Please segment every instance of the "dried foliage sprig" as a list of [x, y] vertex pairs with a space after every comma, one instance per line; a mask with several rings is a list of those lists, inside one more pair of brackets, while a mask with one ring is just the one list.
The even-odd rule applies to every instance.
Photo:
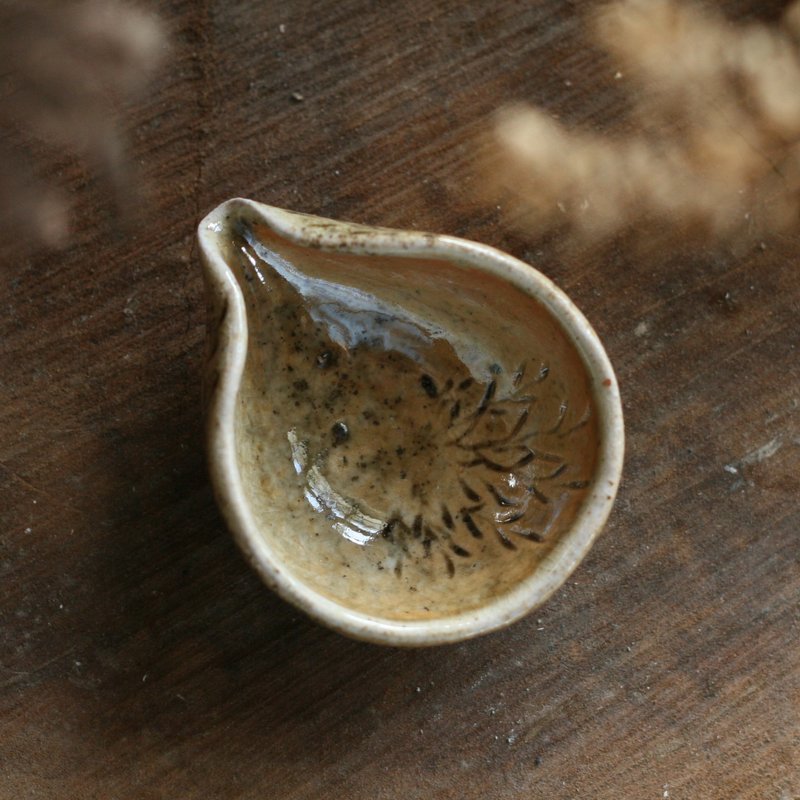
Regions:
[[674, 0], [620, 0], [602, 8], [592, 20], [592, 34], [615, 60], [631, 88], [638, 133], [629, 136], [601, 135], [569, 129], [539, 109], [527, 106], [509, 107], [498, 112], [488, 156], [494, 190], [509, 200], [515, 223], [538, 232], [567, 227], [577, 241], [597, 241], [633, 229], [642, 232], [671, 225], [682, 235], [691, 230], [721, 239], [786, 230], [800, 222], [800, 0], [791, 4], [780, 25], [744, 24], [732, 25], [714, 11]]
[[7, 0], [0, 4], [0, 83], [2, 95], [0, 114], [0, 227], [20, 238], [27, 237], [40, 244], [55, 246], [63, 244], [68, 236], [68, 201], [59, 191], [36, 180], [37, 142], [87, 159], [93, 168], [103, 173], [121, 196], [128, 179], [123, 134], [118, 125], [119, 107], [140, 92], [163, 59], [167, 43], [161, 24], [152, 16], [117, 0], [84, 0], [80, 2]]

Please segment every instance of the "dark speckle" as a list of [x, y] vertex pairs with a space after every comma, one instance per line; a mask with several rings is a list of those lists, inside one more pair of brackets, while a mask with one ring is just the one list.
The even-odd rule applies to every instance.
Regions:
[[321, 369], [326, 369], [335, 363], [335, 357], [331, 350], [324, 350], [316, 356], [316, 366]]
[[444, 556], [447, 569], [448, 575], [451, 579], [455, 573], [455, 568], [454, 564], [447, 554]]
[[438, 395], [438, 390], [436, 384], [431, 376], [427, 374], [423, 374], [420, 379], [420, 385], [427, 395], [431, 398], [436, 398]]
[[442, 520], [446, 527], [450, 529], [454, 529], [454, 522], [451, 514], [447, 506], [443, 504], [442, 507]]
[[338, 445], [343, 443], [349, 439], [350, 434], [348, 426], [343, 421], [338, 421], [333, 425], [331, 429], [334, 445]]

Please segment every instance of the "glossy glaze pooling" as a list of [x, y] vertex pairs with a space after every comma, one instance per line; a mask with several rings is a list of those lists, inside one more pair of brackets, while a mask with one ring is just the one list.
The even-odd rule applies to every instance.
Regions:
[[289, 570], [327, 596], [360, 611], [393, 619], [442, 617], [481, 606], [530, 574], [572, 519], [585, 496], [596, 453], [596, 426], [587, 379], [573, 348], [534, 299], [493, 276], [440, 260], [331, 253], [291, 244], [264, 226], [242, 221], [233, 226], [225, 254], [245, 296], [250, 340], [237, 417], [238, 459], [248, 499], [262, 531]]

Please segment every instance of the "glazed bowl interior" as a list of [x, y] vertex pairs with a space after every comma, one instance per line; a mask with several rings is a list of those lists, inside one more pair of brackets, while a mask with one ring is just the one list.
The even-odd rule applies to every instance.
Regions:
[[615, 493], [621, 465], [622, 427], [616, 383], [608, 360], [590, 326], [564, 295], [534, 269], [492, 249], [453, 238], [363, 228], [290, 213], [238, 199], [223, 205], [202, 222], [200, 235], [213, 311], [209, 424], [212, 476], [222, 509], [236, 537], [269, 586], [326, 624], [360, 638], [395, 644], [430, 644], [464, 638], [505, 625], [541, 603], [572, 571], [605, 521]]

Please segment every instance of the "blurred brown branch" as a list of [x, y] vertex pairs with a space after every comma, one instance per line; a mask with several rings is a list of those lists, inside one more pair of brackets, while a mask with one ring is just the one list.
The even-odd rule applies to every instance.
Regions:
[[601, 135], [570, 129], [534, 107], [516, 106], [499, 111], [487, 157], [494, 195], [510, 199], [512, 220], [529, 232], [567, 228], [573, 240], [597, 242], [633, 228], [639, 232], [673, 226], [683, 234], [688, 230], [721, 239], [786, 230], [800, 222], [800, 0], [791, 5], [779, 26], [730, 24], [716, 12], [676, 0], [620, 0], [604, 7], [592, 20], [592, 36], [607, 50], [631, 85], [638, 134], [628, 136]]
[[0, 106], [0, 226], [5, 234], [50, 246], [62, 246], [68, 235], [68, 204], [65, 197], [50, 185], [44, 185], [35, 178], [36, 141], [82, 157], [108, 179], [120, 196], [129, 180], [122, 135], [117, 120], [119, 106], [140, 92], [163, 59], [166, 41], [159, 21], [119, 0], [85, 0], [81, 2], [6, 0], [0, 4], [0, 77], [3, 97]]

